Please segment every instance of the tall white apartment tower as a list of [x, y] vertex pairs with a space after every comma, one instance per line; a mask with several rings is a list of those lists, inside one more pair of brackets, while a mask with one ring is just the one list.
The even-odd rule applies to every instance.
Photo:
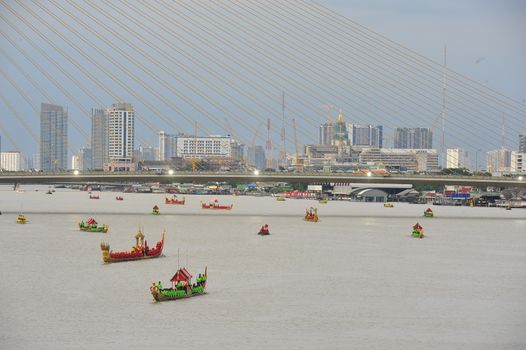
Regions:
[[114, 104], [106, 110], [107, 121], [106, 125], [107, 129], [106, 133], [107, 137], [108, 147], [107, 145], [109, 162], [105, 167], [106, 170], [134, 170], [133, 160], [134, 150], [134, 110], [132, 104], [121, 102]]
[[456, 149], [447, 149], [447, 162], [446, 167], [449, 168], [467, 168], [467, 161], [468, 155], [467, 157], [467, 152], [462, 149], [458, 148]]

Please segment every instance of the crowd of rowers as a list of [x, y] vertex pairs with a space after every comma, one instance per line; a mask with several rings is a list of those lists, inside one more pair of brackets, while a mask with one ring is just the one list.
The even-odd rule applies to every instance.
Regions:
[[196, 279], [196, 283], [191, 284], [190, 280], [186, 281], [182, 281], [174, 282], [172, 286], [172, 288], [164, 288], [160, 280], [157, 284], [153, 281], [152, 286], [157, 288], [161, 291], [162, 290], [182, 290], [186, 291], [187, 287], [191, 285], [192, 288], [193, 289], [203, 286], [203, 285], [206, 281], [206, 276], [203, 274], [199, 274], [197, 278]]

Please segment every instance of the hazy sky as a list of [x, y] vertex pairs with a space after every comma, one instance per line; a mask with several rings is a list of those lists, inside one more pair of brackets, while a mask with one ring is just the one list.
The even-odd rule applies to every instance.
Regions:
[[[405, 0], [320, 0], [316, 2], [438, 63], [442, 63], [444, 46], [447, 45], [448, 67], [522, 103], [526, 111], [526, 1], [512, 0], [415, 1]], [[210, 128], [213, 133], [226, 133], [230, 126], [212, 124], [197, 110], [126, 60], [126, 55], [137, 58], [156, 74], [166, 77], [159, 65], [116, 47], [125, 45], [108, 35], [109, 45], [70, 18], [64, 19], [106, 52], [117, 51], [114, 56], [118, 63], [130, 68], [134, 75], [152, 84], [153, 92], [145, 92], [139, 84], [120, 72], [107, 61], [42, 11], [36, 4], [41, 4], [54, 13], [61, 13], [55, 5], [59, 4], [82, 18], [87, 19], [79, 10], [86, 9], [95, 15], [92, 3], [97, 5], [110, 14], [114, 14], [107, 4], [119, 4], [118, 0], [107, 2], [63, 1], [20, 2], [25, 6], [46, 19], [73, 41], [117, 75], [121, 76], [130, 87], [156, 106], [186, 132], [193, 131], [193, 118], [198, 119], [201, 126]], [[69, 72], [83, 81], [85, 89], [96, 95], [100, 103], [96, 103], [73, 83], [63, 76], [61, 71], [48, 63], [37, 50], [20, 37], [6, 21], [0, 21], [0, 27], [35, 59], [43, 64], [84, 106], [84, 111], [67, 98], [1, 35], [0, 42], [2, 49], [16, 60], [32, 78], [41, 83], [58, 104], [65, 105], [80, 127], [70, 124], [70, 151], [89, 144], [89, 109], [109, 106], [115, 99], [83, 75], [75, 65], [69, 62], [12, 14], [2, 10], [3, 15], [26, 33], [40, 45]], [[248, 126], [243, 126], [214, 107], [204, 98], [198, 96], [175, 78], [184, 77], [215, 98], [235, 115], [243, 119], [246, 113], [177, 67], [168, 62], [176, 73], [168, 79], [178, 92], [195, 100], [198, 105], [215, 116], [218, 124], [228, 119], [235, 132], [247, 142], [259, 131], [258, 144], [264, 144], [264, 120], [274, 112], [273, 127], [280, 128], [281, 102], [281, 90], [305, 94], [288, 86], [288, 77], [276, 75], [277, 84], [270, 89], [272, 97], [258, 95], [271, 111], [263, 110], [234, 91], [220, 80], [213, 80], [222, 89], [261, 115], [263, 122], [246, 119]], [[418, 119], [409, 120], [407, 111], [386, 101], [390, 111], [381, 111], [376, 101], [383, 101], [382, 97], [363, 102], [364, 108], [360, 109], [356, 94], [344, 88], [358, 86], [359, 81], [352, 81], [356, 76], [349, 71], [326, 81], [344, 96], [337, 103], [343, 104], [348, 121], [384, 125], [387, 146], [391, 143], [395, 127], [406, 126], [436, 127], [436, 116], [441, 111], [436, 99], [429, 98], [432, 108], [416, 113]], [[140, 139], [136, 145], [146, 143], [157, 145], [156, 131], [163, 130], [171, 133], [176, 131], [172, 124], [156, 118], [152, 109], [118, 86], [107, 74], [103, 74], [84, 57], [79, 55], [41, 23], [27, 14], [17, 1], [6, 1], [8, 5], [23, 15], [46, 37], [70, 54], [121, 98], [134, 104], [139, 115], [155, 122], [154, 128], [147, 129], [142, 123], [138, 124]], [[33, 102], [33, 109], [10, 84], [0, 77], [1, 96], [13, 105], [38, 136], [39, 129], [38, 114], [33, 110], [48, 100], [0, 53], [0, 65], [5, 73], [11, 77]], [[317, 126], [326, 120], [323, 103], [329, 103], [332, 97], [326, 89], [319, 87], [319, 96], [315, 92], [306, 98], [319, 97], [309, 108], [289, 97], [289, 115], [294, 115], [293, 107], [297, 108], [298, 123], [300, 143], [317, 143]], [[38, 153], [38, 144], [4, 103], [0, 101], [0, 121], [27, 154]], [[478, 125], [484, 137], [484, 130], [490, 130], [491, 145], [475, 136], [470, 139], [446, 139], [447, 146], [488, 150], [500, 146], [500, 124], [498, 115], [493, 124]], [[195, 61], [168, 49], [177, 61], [212, 80], [211, 75], [193, 63], [201, 63], [224, 74], [225, 70], [215, 64], [223, 61]], [[291, 62], [286, 62], [292, 73], [316, 87], [315, 75], [322, 76], [331, 72], [321, 66], [319, 72], [294, 66]], [[195, 40], [193, 49], [174, 37], [167, 37], [185, 52], [194, 54], [194, 49], [213, 52]], [[513, 129], [510, 125], [506, 145], [510, 148], [516, 148], [517, 133], [526, 131]], [[212, 32], [218, 28], [197, 16], [186, 16], [183, 10], [179, 21], [194, 20], [209, 27]], [[166, 94], [166, 98], [187, 115], [186, 119], [172, 107], [160, 101], [154, 93]], [[256, 60], [262, 58], [256, 53], [253, 64], [260, 65], [260, 73], [271, 76], [273, 63], [266, 69]], [[450, 119], [449, 131], [454, 134], [456, 127], [467, 125], [458, 119]], [[15, 148], [0, 130], [3, 150]], [[239, 88], [255, 94], [262, 93], [239, 81]], [[162, 30], [163, 21], [154, 18], [150, 25], [156, 30]], [[149, 50], [145, 43], [134, 36], [128, 37], [144, 49]], [[254, 19], [254, 29], [264, 33], [265, 19], [256, 25]], [[119, 8], [129, 3], [144, 10], [144, 2], [125, 2]], [[151, 41], [161, 47], [167, 46], [152, 36]], [[279, 130], [275, 130], [273, 137], [278, 145]], [[332, 24], [336, 29], [341, 24], [336, 17]], [[233, 66], [242, 75], [249, 76], [248, 72]], [[253, 47], [264, 46], [256, 37]], [[287, 136], [292, 148], [290, 124]], [[114, 25], [125, 37], [129, 33]], [[439, 135], [435, 133], [434, 146], [437, 147]], [[516, 120], [516, 125], [526, 125], [525, 121]], [[154, 57], [166, 62], [158, 54], [154, 53]], [[397, 80], [386, 72], [387, 79]], [[95, 21], [88, 19], [87, 23], [94, 25]], [[233, 20], [244, 20], [232, 15]], [[250, 45], [240, 50], [251, 50]], [[185, 2], [192, 6], [198, 2]], [[301, 59], [302, 51], [296, 54]], [[186, 24], [192, 29], [196, 25]], [[307, 122], [307, 115], [313, 115]]]
[[447, 45], [447, 59], [449, 67], [491, 87], [517, 100], [524, 101], [526, 96], [526, 0], [443, 0], [439, 1], [421, 0], [320, 0], [316, 1], [338, 12], [380, 34], [438, 62], [443, 62], [443, 46]]

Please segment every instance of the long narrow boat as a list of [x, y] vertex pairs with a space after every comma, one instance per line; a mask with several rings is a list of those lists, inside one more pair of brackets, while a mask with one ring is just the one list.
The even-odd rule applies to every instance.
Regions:
[[185, 203], [185, 197], [184, 197], [181, 199], [178, 198], [174, 196], [171, 198], [165, 197], [165, 204], [171, 204], [180, 205], [184, 205]]
[[148, 259], [160, 257], [162, 253], [164, 245], [164, 240], [165, 232], [163, 232], [161, 240], [157, 242], [155, 248], [150, 248], [147, 243], [144, 239], [144, 235], [140, 228], [135, 236], [136, 241], [136, 245], [132, 247], [131, 251], [117, 252], [110, 251], [110, 245], [106, 243], [102, 242], [100, 246], [101, 247], [102, 255], [103, 262], [108, 263], [127, 261]]
[[206, 294], [207, 272], [207, 267], [206, 267], [203, 275], [199, 275], [194, 283], [192, 283], [192, 275], [183, 267], [178, 270], [171, 280], [172, 285], [171, 288], [163, 288], [160, 280], [156, 285], [155, 281], [150, 287], [150, 291], [155, 301], [159, 302], [193, 297]]
[[210, 202], [212, 203], [201, 203], [201, 205], [202, 209], [223, 210], [230, 210], [233, 208], [233, 204], [227, 205], [221, 205], [215, 202]]
[[86, 222], [82, 221], [79, 223], [79, 227], [80, 231], [91, 232], [96, 232], [107, 233], [109, 229], [109, 225], [105, 224], [104, 224], [100, 226], [94, 219], [90, 217]]

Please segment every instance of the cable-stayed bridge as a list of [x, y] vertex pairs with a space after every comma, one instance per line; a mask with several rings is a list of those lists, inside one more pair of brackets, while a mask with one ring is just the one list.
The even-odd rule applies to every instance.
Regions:
[[[67, 0], [33, 1], [12, 0], [0, 2], [0, 72], [1, 80], [0, 105], [0, 132], [5, 146], [30, 153], [39, 148], [39, 102], [47, 102], [67, 106], [70, 124], [68, 149], [71, 153], [91, 143], [91, 109], [104, 107], [120, 100], [134, 104], [137, 119], [136, 138], [141, 145], [156, 144], [159, 130], [192, 134], [197, 127], [200, 134], [231, 134], [248, 146], [254, 134], [258, 145], [273, 139], [268, 157], [278, 158], [280, 153], [293, 151], [295, 144], [291, 118], [295, 121], [299, 144], [318, 143], [318, 128], [341, 109], [347, 121], [357, 124], [383, 125], [384, 148], [392, 143], [396, 127], [428, 127], [434, 131], [434, 146], [443, 157], [447, 148], [463, 148], [472, 154], [500, 148], [515, 149], [519, 132], [526, 132], [526, 108], [523, 104], [448, 68], [447, 61], [435, 62], [327, 8], [310, 1], [247, 0], [243, 1], [175, 1], [161, 0], [154, 3], [122, 0], [96, 2]], [[260, 124], [270, 124], [269, 135], [256, 132]], [[324, 106], [334, 106], [328, 117]]]

